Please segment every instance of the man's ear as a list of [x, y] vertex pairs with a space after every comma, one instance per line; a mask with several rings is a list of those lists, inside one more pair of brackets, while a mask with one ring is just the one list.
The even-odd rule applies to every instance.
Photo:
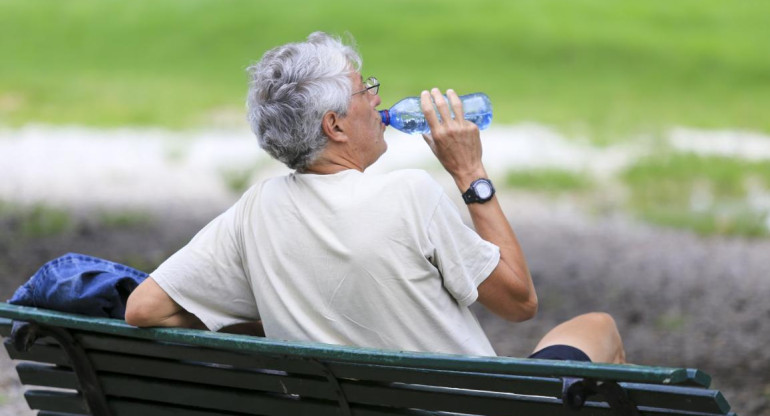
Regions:
[[332, 141], [339, 142], [347, 141], [347, 137], [341, 124], [342, 118], [336, 113], [332, 111], [327, 111], [322, 118], [322, 125], [321, 125], [323, 133]]

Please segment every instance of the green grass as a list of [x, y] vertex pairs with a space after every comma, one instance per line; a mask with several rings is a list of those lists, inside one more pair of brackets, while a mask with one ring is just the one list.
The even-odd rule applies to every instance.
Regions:
[[577, 191], [589, 189], [592, 185], [591, 179], [586, 175], [555, 169], [539, 169], [535, 170], [521, 170], [511, 171], [507, 173], [505, 180], [505, 184], [514, 188], [540, 191], [544, 192], [553, 193], [572, 191]]
[[257, 169], [256, 167], [245, 167], [243, 168], [232, 168], [221, 170], [220, 175], [222, 180], [230, 191], [235, 194], [241, 194], [247, 190], [251, 185], [251, 180]]
[[[735, 158], [716, 156], [702, 156], [691, 153], [680, 153], [659, 149], [652, 154], [637, 161], [621, 172], [613, 186], [617, 195], [625, 195], [614, 209], [623, 209], [644, 221], [663, 226], [691, 230], [703, 235], [730, 235], [752, 237], [770, 237], [770, 161], [753, 162]], [[573, 201], [579, 201], [588, 212], [606, 212], [601, 204], [607, 202], [604, 197], [599, 197], [596, 191], [605, 192], [587, 173], [579, 173], [556, 169], [512, 170], [506, 174], [505, 185], [514, 189], [531, 191], [545, 196], [562, 195], [566, 193], [580, 197]], [[626, 192], [621, 191], [615, 185], [621, 185]]]
[[658, 316], [655, 322], [655, 327], [660, 330], [670, 332], [680, 331], [683, 330], [687, 323], [687, 318], [679, 313], [673, 312], [669, 312], [665, 314]]
[[630, 189], [629, 208], [643, 219], [662, 225], [691, 229], [702, 234], [727, 234], [751, 236], [767, 236], [770, 222], [770, 206], [761, 202], [770, 199], [770, 161], [752, 162], [730, 158], [714, 156], [705, 157], [687, 153], [660, 154], [641, 160], [623, 173], [622, 179]]
[[17, 231], [18, 235], [29, 238], [36, 238], [54, 236], [70, 231], [74, 225], [69, 212], [63, 209], [42, 204], [35, 204], [28, 206], [23, 206], [1, 201], [0, 202], [0, 215], [11, 218], [6, 224], [13, 231]]
[[742, 128], [770, 132], [770, 53], [770, 2], [698, 0], [628, 2], [535, 0], [505, 1], [426, 0], [418, 2], [399, 0], [377, 5], [348, 0], [331, 2], [285, 0], [280, 2], [223, 0], [137, 0], [129, 2], [113, 0], [0, 0], [0, 125], [17, 126], [32, 122], [102, 126], [147, 125], [181, 128], [211, 124], [216, 114], [242, 112], [246, 82], [244, 68], [271, 46], [302, 39], [313, 30], [354, 34], [365, 61], [364, 72], [381, 78], [383, 106], [432, 86], [452, 87], [461, 92], [486, 91], [495, 105], [495, 124], [534, 120], [568, 132], [610, 139], [680, 125], [708, 128]]
[[100, 226], [111, 228], [129, 228], [151, 224], [153, 221], [152, 215], [148, 212], [137, 210], [128, 210], [106, 211], [106, 210], [96, 214]]
[[[79, 230], [79, 221], [69, 210], [43, 203], [22, 204], [0, 200], [0, 215], [4, 220], [9, 232], [27, 238], [41, 238], [55, 236]], [[91, 214], [96, 220], [99, 227], [114, 228], [127, 228], [150, 225], [153, 221], [153, 216], [148, 212], [137, 210], [102, 210]]]
[[[376, 75], [382, 82], [383, 107], [429, 87], [454, 88], [461, 93], [488, 92], [495, 106], [495, 125], [531, 121], [550, 125], [568, 135], [585, 136], [596, 142], [616, 142], [641, 134], [656, 135], [675, 125], [709, 129], [747, 129], [770, 134], [770, 24], [770, 2], [755, 0], [736, 2], [705, 0], [611, 2], [596, 0], [453, 0], [395, 0], [378, 5], [349, 0], [322, 2], [309, 0], [259, 1], [225, 0], [0, 0], [0, 126], [18, 127], [29, 123], [72, 124], [106, 127], [129, 125], [185, 128], [215, 125], [220, 120], [243, 119], [247, 66], [274, 45], [303, 39], [314, 30], [353, 34], [364, 58], [364, 75]], [[629, 190], [628, 208], [647, 221], [709, 233], [765, 235], [768, 212], [751, 206], [749, 193], [769, 189], [767, 163], [745, 163], [728, 159], [664, 154], [633, 165], [621, 178]], [[506, 180], [509, 186], [560, 193], [593, 189], [590, 179], [581, 174], [547, 170], [511, 173]], [[29, 234], [62, 232], [70, 226], [63, 213], [44, 207], [32, 208], [21, 221]], [[220, 173], [234, 193], [248, 185], [248, 170], [235, 170]], [[171, 144], [166, 155], [171, 162], [183, 157], [183, 148]], [[131, 224], [142, 218], [122, 214], [104, 221]]]

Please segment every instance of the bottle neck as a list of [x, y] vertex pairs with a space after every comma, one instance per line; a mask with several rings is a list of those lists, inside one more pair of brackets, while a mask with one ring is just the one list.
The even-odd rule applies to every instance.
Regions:
[[387, 126], [391, 125], [390, 124], [390, 115], [388, 110], [381, 110], [379, 111], [382, 122], [383, 123]]

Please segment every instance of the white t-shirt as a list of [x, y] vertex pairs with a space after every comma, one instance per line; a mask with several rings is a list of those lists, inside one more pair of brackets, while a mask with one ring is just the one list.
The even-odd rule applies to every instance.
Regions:
[[463, 223], [459, 212], [438, 183], [422, 170], [402, 170], [380, 175], [348, 170], [333, 175], [293, 174], [264, 181], [248, 190], [235, 205], [208, 224], [185, 246], [150, 275], [181, 306], [198, 317], [211, 330], [261, 317], [267, 337], [403, 350], [485, 355], [496, 355], [469, 306], [478, 298], [477, 286], [489, 276], [499, 262], [499, 248], [481, 238]]

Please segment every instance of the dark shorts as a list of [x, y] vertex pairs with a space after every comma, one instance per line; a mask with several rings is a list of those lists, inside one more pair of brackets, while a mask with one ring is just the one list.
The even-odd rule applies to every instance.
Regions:
[[559, 360], [563, 360], [580, 361], [591, 362], [590, 358], [581, 350], [575, 347], [564, 345], [553, 345], [544, 348], [532, 354], [528, 358]]

